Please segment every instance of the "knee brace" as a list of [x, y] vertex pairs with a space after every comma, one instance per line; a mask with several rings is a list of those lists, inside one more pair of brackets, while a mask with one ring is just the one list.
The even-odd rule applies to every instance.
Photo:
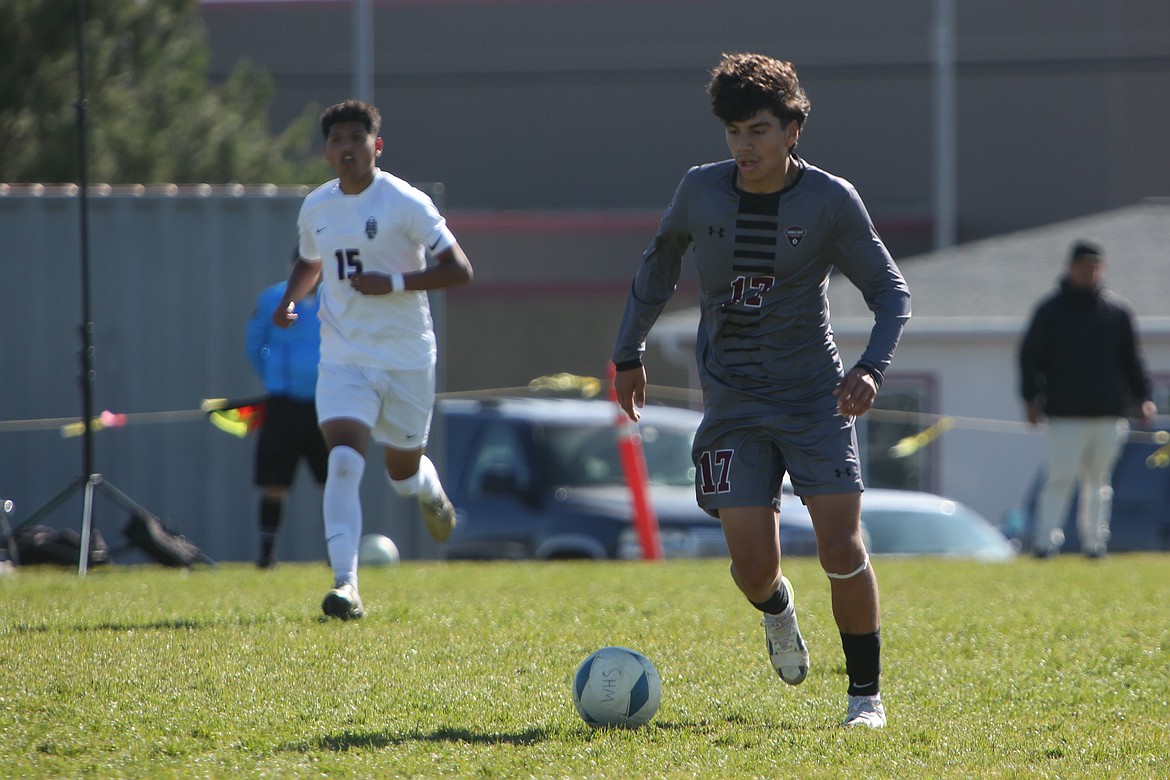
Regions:
[[869, 566], [869, 556], [866, 555], [862, 563], [855, 569], [848, 573], [842, 574], [825, 571], [826, 576], [835, 580], [845, 580], [850, 579], [865, 571]]

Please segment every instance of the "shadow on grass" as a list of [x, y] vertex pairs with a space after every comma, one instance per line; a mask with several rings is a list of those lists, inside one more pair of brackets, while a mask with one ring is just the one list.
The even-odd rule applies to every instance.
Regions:
[[138, 630], [191, 630], [217, 628], [228, 626], [239, 627], [277, 623], [294, 622], [271, 615], [257, 615], [228, 619], [210, 616], [205, 619], [189, 618], [178, 618], [154, 620], [144, 620], [104, 621], [90, 624], [82, 623], [66, 626], [44, 624], [40, 625], [18, 624], [12, 626], [12, 630], [21, 633], [56, 633], [64, 631], [83, 632], [116, 632]]
[[[533, 728], [518, 732], [483, 733], [463, 728], [444, 728], [429, 732], [416, 731], [396, 734], [379, 732], [354, 733], [348, 732], [326, 735], [309, 742], [303, 741], [287, 743], [279, 748], [284, 751], [303, 753], [316, 751], [345, 752], [350, 750], [381, 749], [413, 743], [450, 743], [476, 745], [500, 745], [523, 746], [535, 745], [551, 738], [555, 731], [545, 728]], [[715, 721], [655, 721], [642, 728], [648, 731], [669, 731], [697, 733], [718, 732]], [[591, 729], [581, 724], [581, 731], [586, 738], [625, 730], [618, 728]], [[820, 731], [822, 727], [799, 727], [792, 725], [792, 731]], [[769, 724], [763, 731], [770, 734], [775, 732], [775, 725]], [[727, 718], [728, 723], [736, 724], [738, 718]]]
[[308, 752], [314, 750], [322, 750], [334, 752], [344, 752], [349, 750], [376, 749], [418, 742], [427, 743], [454, 743], [521, 746], [536, 744], [546, 740], [550, 733], [547, 729], [537, 728], [514, 733], [479, 733], [467, 729], [445, 728], [430, 732], [410, 732], [402, 734], [343, 732], [339, 734], [323, 736], [312, 742], [287, 743], [280, 749], [293, 752]]
[[832, 721], [823, 723], [788, 720], [772, 721], [738, 715], [729, 715], [722, 718], [701, 718], [693, 720], [672, 721], [668, 720], [655, 720], [642, 728], [673, 732], [681, 732], [718, 738], [718, 735], [726, 733], [727, 728], [732, 728], [737, 735], [752, 734], [763, 736], [807, 734], [839, 728], [839, 723]]

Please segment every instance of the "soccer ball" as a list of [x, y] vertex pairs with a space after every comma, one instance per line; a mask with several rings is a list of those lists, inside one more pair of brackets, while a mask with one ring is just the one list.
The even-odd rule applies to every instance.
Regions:
[[367, 534], [360, 539], [359, 550], [359, 564], [365, 566], [382, 566], [395, 564], [399, 562], [399, 552], [394, 542], [386, 536], [379, 534]]
[[578, 667], [573, 683], [573, 702], [582, 719], [590, 726], [636, 728], [646, 724], [656, 714], [661, 698], [661, 681], [655, 666], [642, 654], [626, 647], [608, 646], [591, 653]]

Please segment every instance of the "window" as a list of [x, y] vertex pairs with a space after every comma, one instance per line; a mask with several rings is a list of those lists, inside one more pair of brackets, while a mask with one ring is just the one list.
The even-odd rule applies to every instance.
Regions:
[[515, 429], [503, 421], [486, 424], [468, 470], [468, 489], [474, 494], [483, 495], [485, 483], [499, 485], [505, 481], [515, 490], [529, 490], [532, 486], [532, 474], [525, 457], [522, 443]]
[[[558, 485], [593, 486], [627, 484], [621, 460], [616, 427], [608, 422], [602, 425], [549, 425], [544, 430], [545, 451], [542, 458], [551, 482]], [[691, 447], [694, 431], [688, 428], [652, 424], [643, 421], [638, 427], [650, 483], [655, 484], [693, 486], [695, 469], [691, 459]]]
[[934, 453], [930, 447], [923, 447], [907, 457], [896, 458], [890, 455], [889, 449], [904, 438], [918, 434], [933, 422], [933, 418], [919, 416], [932, 414], [935, 405], [934, 380], [926, 376], [896, 376], [885, 379], [872, 411], [859, 418], [857, 431], [865, 485], [872, 487], [934, 491], [937, 471]]
[[691, 451], [695, 431], [688, 428], [680, 428], [654, 425], [644, 422], [638, 426], [651, 483], [658, 484], [689, 487], [694, 485], [696, 469], [691, 456]]
[[1159, 415], [1165, 415], [1170, 414], [1170, 376], [1154, 374], [1151, 378], [1153, 399], [1156, 403]]

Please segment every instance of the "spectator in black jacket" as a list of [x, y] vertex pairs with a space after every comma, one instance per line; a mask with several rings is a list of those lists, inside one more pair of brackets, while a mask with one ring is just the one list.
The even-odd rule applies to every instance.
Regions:
[[1067, 514], [1074, 484], [1080, 480], [1078, 527], [1083, 553], [1092, 559], [1104, 556], [1109, 535], [1113, 467], [1130, 430], [1127, 416], [1134, 412], [1143, 425], [1150, 425], [1157, 410], [1151, 396], [1151, 384], [1142, 360], [1134, 320], [1128, 304], [1101, 284], [1105, 265], [1101, 246], [1087, 240], [1073, 245], [1067, 271], [1056, 291], [1038, 303], [1019, 351], [1021, 386], [1028, 422], [1035, 425], [1048, 418], [1048, 476], [1039, 500], [1033, 538], [1033, 555], [1043, 558], [1058, 553], [1063, 540], [1063, 519]]

